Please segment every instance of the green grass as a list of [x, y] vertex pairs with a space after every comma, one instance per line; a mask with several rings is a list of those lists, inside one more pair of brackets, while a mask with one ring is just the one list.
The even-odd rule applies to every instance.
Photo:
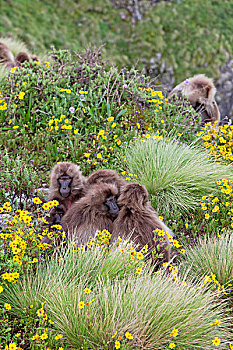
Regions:
[[140, 183], [145, 185], [152, 197], [152, 202], [158, 209], [161, 214], [168, 209], [175, 208], [179, 210], [189, 210], [198, 206], [202, 196], [215, 193], [216, 189], [216, 180], [227, 177], [231, 180], [233, 176], [232, 167], [221, 165], [208, 158], [207, 154], [197, 147], [189, 146], [167, 138], [160, 141], [158, 141], [151, 138], [142, 140], [139, 139], [126, 150], [127, 167], [129, 172], [137, 175], [137, 179]]
[[[114, 349], [114, 342], [113, 335], [117, 330], [118, 336], [130, 332], [133, 336], [133, 340], [124, 342], [129, 345], [125, 349], [147, 349], [166, 350], [169, 343], [175, 342], [177, 347], [188, 350], [199, 349], [203, 347], [207, 350], [212, 350], [212, 341], [216, 336], [222, 340], [219, 349], [225, 349], [224, 345], [230, 339], [230, 321], [224, 314], [224, 306], [222, 302], [217, 300], [214, 294], [198, 289], [199, 284], [188, 284], [184, 287], [181, 282], [175, 283], [172, 279], [161, 274], [152, 274], [153, 269], [146, 265], [142, 275], [138, 276], [131, 270], [125, 270], [125, 260], [118, 250], [113, 250], [104, 257], [102, 252], [96, 249], [85, 252], [74, 253], [71, 248], [70, 252], [60, 257], [60, 262], [53, 260], [49, 262], [38, 264], [34, 274], [32, 270], [24, 275], [15, 283], [5, 289], [4, 293], [0, 294], [0, 303], [10, 303], [12, 307], [10, 313], [25, 317], [29, 309], [29, 305], [33, 304], [35, 309], [39, 308], [41, 302], [46, 301], [46, 311], [48, 315], [54, 322], [52, 334], [56, 333], [63, 334], [65, 344], [76, 348], [91, 349]], [[222, 320], [221, 326], [217, 328], [210, 325], [217, 318]], [[170, 335], [174, 327], [178, 330], [178, 336], [174, 339]], [[93, 300], [89, 305], [84, 305], [83, 309], [79, 309], [79, 303], [83, 300], [85, 304]], [[92, 292], [88, 294], [83, 293], [85, 288], [89, 288]]]
[[[135, 66], [142, 67], [144, 60], [146, 68], [150, 69], [150, 59], [161, 53], [163, 61], [168, 66], [173, 66], [177, 83], [188, 77], [201, 72], [214, 77], [219, 75], [219, 66], [224, 64], [227, 58], [226, 52], [232, 53], [233, 43], [232, 39], [233, 13], [231, 0], [227, 0], [219, 2], [214, 0], [197, 0], [161, 2], [154, 7], [150, 7], [145, 13], [141, 21], [132, 26], [130, 12], [115, 9], [110, 1], [98, 0], [87, 1], [83, 0], [76, 2], [71, 0], [65, 1], [59, 1], [58, 5], [53, 1], [37, 0], [29, 5], [27, 0], [19, 0], [12, 5], [10, 2], [1, 0], [1, 13], [0, 36], [8, 36], [10, 32], [14, 38], [22, 39], [30, 49], [36, 53], [49, 49], [53, 45], [57, 48], [64, 48], [78, 50], [87, 46], [87, 44], [96, 45], [105, 44], [104, 51], [105, 57], [121, 66]], [[127, 18], [121, 19], [122, 13]], [[157, 77], [158, 71], [154, 72]]]
[[196, 243], [194, 246], [190, 246], [186, 248], [186, 253], [181, 261], [181, 267], [183, 271], [189, 270], [190, 275], [194, 278], [200, 278], [200, 276], [207, 275], [211, 276], [211, 272], [215, 275], [220, 284], [225, 286], [226, 289], [229, 289], [228, 284], [232, 282], [233, 284], [233, 236], [231, 230], [227, 233], [223, 234], [219, 237], [213, 236], [212, 238], [210, 235], [203, 238], [198, 238]]

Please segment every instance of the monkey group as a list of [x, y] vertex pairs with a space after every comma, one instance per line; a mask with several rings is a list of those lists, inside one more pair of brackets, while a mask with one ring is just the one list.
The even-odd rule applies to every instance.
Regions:
[[[128, 183], [118, 175], [116, 171], [108, 169], [97, 170], [86, 178], [82, 175], [80, 167], [70, 162], [60, 162], [53, 167], [50, 176], [49, 200], [57, 200], [60, 204], [51, 210], [49, 220], [50, 225], [61, 224], [63, 229], [66, 233], [67, 239], [79, 244], [86, 244], [89, 240], [89, 238], [95, 236], [96, 231], [107, 229], [111, 234], [111, 240], [112, 242], [119, 237], [132, 240], [140, 250], [147, 245], [148, 249], [148, 256], [153, 254], [157, 249], [162, 255], [163, 261], [169, 261], [170, 257], [170, 244], [168, 238], [172, 233], [158, 217], [155, 211], [149, 201], [149, 196], [145, 187], [135, 183]], [[156, 233], [156, 229], [163, 230], [164, 235], [161, 239]]]
[[16, 66], [20, 66], [25, 62], [35, 61], [39, 61], [39, 59], [37, 56], [33, 55], [29, 55], [28, 53], [24, 52], [19, 52], [14, 58], [14, 56], [8, 46], [6, 45], [2, 42], [0, 42], [0, 64], [7, 68], [12, 68]]

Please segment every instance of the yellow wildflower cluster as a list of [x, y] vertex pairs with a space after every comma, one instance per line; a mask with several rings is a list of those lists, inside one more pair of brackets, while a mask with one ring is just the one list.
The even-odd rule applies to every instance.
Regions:
[[212, 283], [214, 288], [217, 289], [217, 294], [219, 295], [223, 294], [225, 295], [227, 294], [225, 290], [224, 285], [222, 285], [217, 281], [216, 276], [215, 274], [211, 273], [211, 277], [207, 275], [200, 277], [204, 280], [202, 285], [198, 288], [201, 289], [205, 287], [207, 283]]
[[[153, 231], [156, 235], [156, 236], [163, 237], [160, 239], [159, 237], [159, 242], [162, 243], [167, 241], [168, 238], [168, 242], [169, 241], [171, 247], [180, 248], [183, 246], [177, 241], [179, 240], [175, 239], [174, 239], [172, 235], [167, 231], [166, 232], [163, 230], [158, 228]], [[184, 254], [185, 253], [185, 249], [181, 248], [179, 251], [180, 254]], [[163, 218], [163, 217], [159, 217], [159, 218], [162, 222]], [[167, 238], [165, 238], [166, 236]]]
[[160, 135], [160, 131], [158, 129], [155, 135], [151, 135], [150, 133], [142, 134], [142, 138], [143, 138], [145, 142], [145, 139], [151, 139], [149, 138], [156, 140], [158, 140], [159, 141], [163, 139], [163, 135]]
[[228, 163], [233, 161], [233, 156], [232, 152], [233, 148], [233, 125], [227, 125], [221, 126], [211, 125], [211, 123], [207, 123], [197, 135], [203, 139], [206, 152], [220, 162]]
[[61, 115], [59, 119], [54, 116], [51, 117], [53, 118], [49, 120], [47, 130], [55, 132], [68, 130], [68, 133], [74, 132], [72, 133], [75, 135], [78, 133], [79, 129], [75, 129], [72, 124], [70, 120], [64, 115]]
[[[155, 112], [157, 112], [162, 109], [161, 104], [165, 103], [164, 102], [164, 97], [162, 91], [153, 90], [153, 89], [149, 87], [150, 88], [140, 88], [142, 87], [138, 88], [143, 91], [150, 92], [152, 99], [149, 99], [148, 102], [153, 103], [154, 103], [156, 108]], [[155, 98], [156, 97], [158, 98]]]
[[60, 92], [66, 92], [68, 94], [72, 93], [71, 92], [71, 90], [69, 89], [62, 88], [61, 87]]
[[218, 231], [222, 231], [228, 227], [233, 227], [233, 215], [232, 200], [233, 190], [232, 185], [233, 181], [224, 178], [216, 182], [219, 188], [220, 195], [216, 196], [210, 195], [209, 197], [205, 196], [202, 197], [201, 205], [201, 209], [205, 212], [205, 219], [208, 220], [213, 219], [218, 222], [217, 229]]
[[0, 90], [0, 112], [2, 110], [3, 111], [7, 109], [7, 103], [5, 101], [5, 99], [4, 99], [2, 94]]
[[[124, 345], [125, 343], [125, 341], [128, 340], [133, 340], [133, 335], [129, 332], [125, 332], [124, 334], [120, 335], [116, 338], [119, 340], [115, 340], [114, 345], [115, 345], [115, 349], [120, 349], [121, 345], [121, 342], [122, 340]], [[116, 331], [112, 337], [113, 340], [117, 335], [119, 333]]]
[[136, 174], [128, 173], [125, 171], [121, 172], [121, 173], [124, 177], [126, 181], [131, 181], [131, 182], [137, 179], [137, 175]]
[[[84, 153], [84, 157], [87, 158], [87, 163], [93, 165], [95, 165], [99, 163], [97, 162], [107, 163], [112, 156], [112, 151], [113, 153], [114, 148], [119, 147], [122, 143], [122, 142], [117, 134], [113, 135], [110, 129], [115, 127], [117, 123], [108, 124], [106, 130], [102, 129], [98, 132], [98, 134], [93, 136], [92, 144], [93, 146], [93, 152], [89, 151]], [[106, 119], [110, 122], [114, 120], [114, 117], [110, 117]], [[111, 147], [112, 142], [116, 143], [112, 146]]]

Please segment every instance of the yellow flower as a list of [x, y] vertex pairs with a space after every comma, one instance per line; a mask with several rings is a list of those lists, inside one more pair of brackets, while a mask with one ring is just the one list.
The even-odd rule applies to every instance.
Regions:
[[215, 205], [214, 210], [213, 208], [212, 212], [217, 212], [219, 210], [219, 206], [217, 205]]
[[188, 223], [185, 223], [185, 226], [187, 230], [188, 228]]
[[33, 336], [32, 339], [32, 340], [36, 340], [40, 338], [41, 337], [37, 334]]
[[2, 293], [4, 289], [3, 288], [0, 284], [0, 293]]
[[114, 119], [114, 117], [110, 117], [106, 119], [109, 121], [113, 121]]
[[43, 317], [44, 313], [44, 311], [42, 307], [41, 309], [39, 309], [37, 310], [37, 314], [39, 317]]
[[81, 310], [84, 306], [85, 304], [82, 300], [81, 303], [80, 301], [78, 305]]
[[171, 349], [175, 348], [175, 344], [174, 343], [170, 343], [169, 346], [170, 350]]
[[19, 100], [20, 99], [23, 99], [25, 95], [25, 92], [20, 92], [18, 95]]
[[55, 336], [55, 339], [58, 340], [64, 337], [63, 336], [62, 334], [57, 334], [59, 335]]
[[125, 336], [127, 339], [133, 339], [133, 337], [131, 333], [127, 332], [126, 331]]
[[140, 252], [137, 253], [137, 257], [139, 260], [143, 259], [143, 254]]
[[45, 63], [45, 67], [50, 67], [50, 62], [46, 61]]
[[205, 218], [208, 219], [209, 219], [210, 215], [209, 214], [205, 214]]
[[116, 127], [116, 123], [114, 122], [111, 126], [112, 128]]
[[5, 204], [4, 202], [3, 208], [6, 209], [9, 207], [10, 207], [10, 202], [6, 202]]
[[42, 207], [43, 207], [43, 209], [47, 210], [51, 207], [50, 206], [48, 203], [44, 203]]
[[161, 121], [162, 125], [164, 122], [163, 118]]
[[119, 341], [115, 341], [115, 347], [116, 349], [120, 349], [120, 342]]
[[216, 338], [212, 340], [213, 344], [217, 346], [218, 345], [220, 344], [220, 340], [217, 336]]
[[112, 337], [113, 339], [117, 334], [117, 330]]
[[33, 305], [30, 305], [31, 310], [33, 307]]
[[185, 249], [181, 249], [180, 252], [182, 254], [186, 253], [185, 252]]
[[83, 291], [87, 294], [91, 293], [91, 290], [88, 288], [87, 288]]
[[78, 133], [79, 129], [75, 129], [74, 132], [75, 135]]
[[142, 274], [142, 268], [137, 268], [136, 271], [137, 274]]
[[11, 305], [7, 303], [5, 303], [4, 306], [7, 310], [11, 310]]
[[45, 333], [44, 333], [39, 337], [43, 340], [44, 340], [48, 338], [48, 335]]
[[101, 153], [98, 153], [97, 156], [98, 159], [102, 159], [102, 157]]
[[216, 319], [216, 321], [212, 323], [211, 324], [211, 325], [215, 325], [220, 326], [221, 322], [220, 320]]
[[174, 328], [173, 329], [170, 335], [172, 337], [176, 337], [178, 334], [178, 329]]
[[9, 346], [9, 350], [16, 350], [17, 348], [16, 344], [14, 343], [10, 343]]

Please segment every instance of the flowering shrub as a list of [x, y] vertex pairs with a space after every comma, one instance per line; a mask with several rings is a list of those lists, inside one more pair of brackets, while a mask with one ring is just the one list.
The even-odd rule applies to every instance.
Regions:
[[226, 164], [231, 164], [233, 160], [232, 148], [233, 144], [232, 145], [233, 130], [233, 126], [230, 122], [223, 126], [217, 126], [210, 123], [205, 124], [205, 126], [198, 134], [204, 142], [204, 146], [207, 153], [219, 162]]

